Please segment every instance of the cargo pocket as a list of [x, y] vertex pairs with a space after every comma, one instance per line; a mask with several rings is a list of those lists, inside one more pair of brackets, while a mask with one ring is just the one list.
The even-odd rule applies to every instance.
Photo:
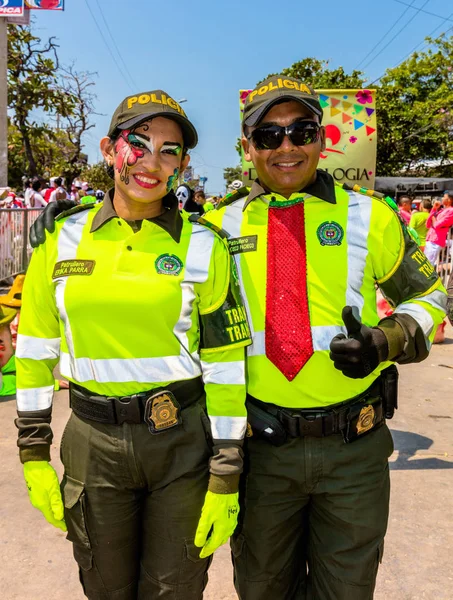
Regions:
[[65, 509], [65, 519], [68, 531], [67, 535], [67, 539], [73, 543], [73, 548], [75, 560], [83, 570], [89, 570], [92, 566], [92, 550], [86, 524], [86, 501], [85, 497], [84, 484], [64, 474], [61, 488]]
[[240, 535], [234, 536], [231, 539], [231, 549], [234, 559], [239, 558], [242, 554], [244, 550], [244, 548], [245, 538], [243, 534], [238, 534]]
[[186, 594], [183, 598], [199, 598], [207, 584], [207, 573], [213, 559], [213, 555], [206, 558], [200, 558], [201, 547], [197, 547], [192, 540], [185, 539], [185, 546], [184, 559], [181, 566], [179, 583], [186, 586]]

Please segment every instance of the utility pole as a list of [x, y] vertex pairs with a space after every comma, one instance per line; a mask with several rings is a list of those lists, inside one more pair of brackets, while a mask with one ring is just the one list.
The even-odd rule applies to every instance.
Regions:
[[7, 113], [8, 96], [7, 75], [7, 19], [4, 17], [0, 17], [0, 187], [6, 187], [8, 183], [8, 136]]

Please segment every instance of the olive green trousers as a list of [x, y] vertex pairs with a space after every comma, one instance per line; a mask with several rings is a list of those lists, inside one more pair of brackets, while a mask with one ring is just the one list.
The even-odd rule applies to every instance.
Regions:
[[202, 407], [196, 404], [182, 410], [183, 424], [159, 434], [150, 434], [146, 424], [107, 425], [79, 419], [73, 412], [64, 432], [61, 447], [61, 458], [65, 468], [62, 489], [69, 540], [73, 543], [74, 556], [80, 568], [80, 578], [86, 596], [91, 600], [201, 600], [207, 581], [207, 571], [211, 560], [198, 558], [200, 549], [195, 547], [193, 542], [208, 484], [208, 462], [212, 452], [206, 433], [208, 426]]
[[388, 521], [389, 499], [389, 477], [388, 458], [393, 451], [393, 442], [386, 424], [349, 444], [345, 444], [341, 435], [318, 438], [310, 437], [292, 439], [283, 446], [275, 447], [263, 440], [248, 438], [246, 452], [248, 463], [243, 481], [242, 505], [239, 525], [232, 542], [233, 559], [235, 567], [235, 584], [240, 600], [372, 600], [378, 567], [382, 559], [383, 543]]

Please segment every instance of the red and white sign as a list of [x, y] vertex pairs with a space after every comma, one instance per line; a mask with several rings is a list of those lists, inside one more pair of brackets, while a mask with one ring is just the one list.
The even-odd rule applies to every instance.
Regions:
[[64, 0], [25, 0], [25, 6], [30, 9], [53, 10], [64, 10]]
[[24, 13], [24, 0], [0, 0], [0, 16], [5, 17], [13, 17], [22, 16]]

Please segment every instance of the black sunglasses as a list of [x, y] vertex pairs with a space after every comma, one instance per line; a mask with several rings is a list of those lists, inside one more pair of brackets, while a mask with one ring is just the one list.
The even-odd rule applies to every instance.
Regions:
[[247, 137], [252, 143], [257, 150], [275, 150], [281, 145], [286, 135], [295, 146], [303, 146], [317, 142], [320, 134], [320, 125], [313, 121], [297, 121], [286, 127], [275, 125], [264, 125], [253, 130]]

